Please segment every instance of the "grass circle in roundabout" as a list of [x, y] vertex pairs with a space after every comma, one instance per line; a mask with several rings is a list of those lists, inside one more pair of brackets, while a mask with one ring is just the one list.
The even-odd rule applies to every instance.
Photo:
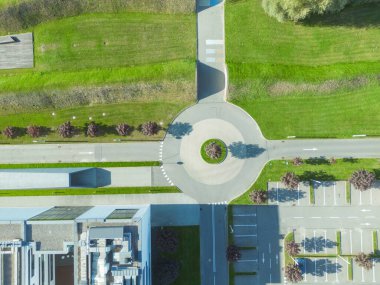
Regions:
[[209, 139], [202, 144], [201, 149], [201, 155], [204, 161], [211, 164], [218, 164], [224, 161], [227, 155], [227, 149], [226, 145], [222, 140], [218, 139]]

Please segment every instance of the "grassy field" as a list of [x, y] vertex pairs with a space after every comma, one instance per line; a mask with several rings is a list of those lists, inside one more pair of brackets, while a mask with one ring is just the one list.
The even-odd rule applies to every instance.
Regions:
[[29, 190], [31, 189], [23, 190], [0, 190], [0, 197], [17, 196], [58, 196], [65, 195], [63, 196], [72, 195], [101, 195], [124, 194], [150, 194], [173, 193], [180, 193], [181, 191], [176, 187], [111, 187], [107, 188], [67, 188], [59, 189], [37, 189]]
[[[53, 131], [38, 140], [49, 141], [72, 141], [107, 142], [119, 138], [113, 126], [124, 121], [137, 128], [140, 124], [149, 121], [162, 122], [164, 129], [156, 136], [146, 137], [135, 131], [124, 140], [152, 140], [162, 138], [165, 132], [165, 128], [181, 110], [195, 102], [195, 16], [190, 14], [174, 14], [170, 15], [141, 13], [116, 13], [114, 14], [89, 14], [57, 20], [41, 24], [33, 28], [35, 45], [35, 69], [5, 70], [0, 71], [0, 131], [9, 125], [21, 128], [34, 124], [46, 127]], [[85, 137], [82, 130], [71, 139], [63, 140], [54, 131], [59, 124], [69, 120], [80, 129], [90, 121], [90, 117], [97, 123], [110, 126], [103, 128], [106, 135], [92, 139]], [[24, 135], [14, 139], [8, 139], [0, 135], [0, 143], [31, 143], [33, 139]]]
[[[229, 99], [234, 103], [244, 108], [256, 119], [267, 138], [280, 139], [292, 135], [300, 137], [348, 137], [360, 133], [371, 135], [380, 135], [380, 120], [378, 95], [380, 91], [380, 82], [378, 76], [380, 72], [380, 46], [378, 42], [380, 38], [380, 31], [378, 17], [380, 10], [380, 4], [372, 4], [347, 8], [339, 15], [315, 18], [304, 24], [280, 23], [266, 15], [261, 7], [260, 0], [227, 1], [226, 12], [227, 61], [230, 79], [230, 90]], [[363, 19], [358, 21], [352, 19]]]
[[338, 159], [336, 164], [331, 165], [323, 160], [319, 162], [308, 163], [307, 161], [302, 165], [298, 166], [294, 166], [291, 161], [281, 160], [271, 161], [265, 166], [260, 175], [252, 187], [245, 193], [231, 202], [233, 204], [252, 204], [249, 198], [249, 194], [253, 189], [267, 190], [267, 183], [271, 181], [280, 181], [283, 174], [287, 172], [294, 172], [299, 176], [301, 181], [309, 181], [313, 179], [321, 181], [348, 180], [353, 172], [360, 169], [364, 169], [372, 171], [376, 174], [377, 179], [380, 179], [380, 161], [377, 159]]
[[200, 278], [200, 243], [199, 226], [188, 226], [184, 227], [167, 227], [177, 232], [179, 241], [179, 245], [177, 251], [173, 254], [160, 252], [154, 244], [155, 236], [155, 229], [153, 229], [152, 236], [152, 250], [153, 248], [152, 258], [153, 284], [160, 284], [156, 281], [154, 273], [156, 264], [163, 259], [175, 260], [179, 261], [181, 265], [180, 270], [180, 275], [172, 285], [198, 285], [201, 283]]

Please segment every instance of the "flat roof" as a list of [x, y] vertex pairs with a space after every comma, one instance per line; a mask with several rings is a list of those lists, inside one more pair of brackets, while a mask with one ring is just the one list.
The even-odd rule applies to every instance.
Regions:
[[139, 209], [115, 209], [111, 214], [107, 216], [107, 219], [132, 219], [136, 213], [137, 213]]
[[59, 206], [50, 209], [39, 214], [28, 220], [33, 221], [39, 221], [70, 220], [74, 220], [85, 212], [92, 208], [92, 207], [85, 206], [73, 207], [59, 207]]
[[95, 239], [112, 239], [123, 238], [124, 236], [124, 227], [120, 226], [111, 226], [107, 227], [96, 227], [90, 228], [89, 233], [89, 238], [90, 240]]

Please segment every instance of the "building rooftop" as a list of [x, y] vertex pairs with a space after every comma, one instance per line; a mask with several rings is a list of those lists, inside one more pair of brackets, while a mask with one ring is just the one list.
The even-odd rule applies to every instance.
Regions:
[[94, 227], [90, 228], [89, 233], [89, 238], [90, 240], [97, 239], [122, 239], [124, 236], [124, 227], [116, 226], [118, 227], [112, 226], [108, 226], [110, 227]]

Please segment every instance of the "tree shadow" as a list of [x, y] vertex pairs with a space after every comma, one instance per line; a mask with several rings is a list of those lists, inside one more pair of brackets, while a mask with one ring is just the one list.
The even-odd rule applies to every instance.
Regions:
[[329, 174], [324, 171], [320, 170], [321, 171], [305, 171], [303, 174], [299, 175], [300, 182], [301, 181], [309, 181], [313, 180], [322, 181], [335, 181], [336, 179], [334, 175]]
[[253, 158], [258, 156], [264, 152], [265, 150], [266, 149], [262, 148], [256, 144], [245, 144], [241, 142], [234, 142], [228, 146], [228, 150], [230, 151], [232, 156], [240, 159]]
[[185, 136], [190, 134], [192, 132], [193, 128], [189, 123], [185, 123], [177, 122], [173, 124], [170, 124], [168, 129], [168, 133], [175, 137], [177, 138], [175, 139], [180, 139]]
[[268, 201], [273, 202], [278, 202], [282, 203], [287, 202], [294, 202], [301, 199], [305, 198], [306, 191], [299, 190], [301, 191], [282, 188], [277, 189], [279, 190], [275, 189], [268, 191]]
[[[333, 186], [335, 183], [335, 181], [313, 181], [313, 184], [314, 190], [318, 190], [320, 188]], [[322, 183], [319, 183], [320, 182]]]
[[350, 157], [346, 157], [348, 158], [343, 158], [343, 162], [353, 163], [357, 163], [358, 161], [358, 159], [356, 158]]
[[336, 262], [332, 262], [331, 259], [325, 258], [319, 258], [315, 260], [313, 260], [309, 258], [303, 258], [303, 263], [301, 266], [305, 268], [303, 268], [303, 272], [307, 271], [309, 273], [313, 276], [323, 277], [327, 272], [327, 274], [331, 274], [338, 273], [342, 271], [342, 265]]
[[308, 26], [333, 26], [352, 27], [359, 28], [380, 27], [380, 3], [366, 3], [368, 4], [354, 5], [350, 5], [348, 6], [340, 12], [336, 14], [314, 15], [303, 21], [302, 24]]
[[320, 236], [319, 237], [307, 238], [301, 241], [301, 245], [305, 248], [306, 251], [311, 252], [316, 252], [318, 253], [323, 252], [328, 248], [332, 248], [336, 246], [337, 244], [336, 242], [329, 239], [325, 239], [324, 237]]
[[306, 165], [307, 164], [314, 165], [326, 165], [330, 164], [329, 160], [322, 156], [320, 157], [311, 157], [305, 160]]

